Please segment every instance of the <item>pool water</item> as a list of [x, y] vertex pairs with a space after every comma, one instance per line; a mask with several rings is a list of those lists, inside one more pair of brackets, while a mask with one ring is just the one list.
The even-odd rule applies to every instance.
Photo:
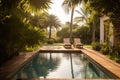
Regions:
[[34, 57], [31, 61], [22, 68], [15, 72], [12, 76], [12, 78], [22, 79], [23, 78], [77, 78], [84, 79], [82, 78], [86, 79], [85, 78], [89, 79], [94, 78], [94, 79], [97, 78], [112, 78], [109, 76], [101, 70], [94, 64], [89, 61], [89, 60], [84, 54], [80, 53], [39, 53], [38, 55]]

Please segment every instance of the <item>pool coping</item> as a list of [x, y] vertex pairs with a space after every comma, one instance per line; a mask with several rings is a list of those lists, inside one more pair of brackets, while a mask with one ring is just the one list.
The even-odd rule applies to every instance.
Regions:
[[[30, 60], [36, 55], [37, 55], [38, 52], [48, 52], [46, 51], [55, 52], [81, 52], [81, 51], [91, 57], [91, 56], [95, 55], [93, 56], [97, 55], [95, 56], [102, 56], [102, 60], [104, 57], [104, 61], [106, 59], [108, 61], [113, 62], [110, 64], [116, 65], [115, 67], [118, 67], [116, 68], [115, 68], [112, 70], [110, 70], [110, 71], [119, 77], [119, 78], [115, 80], [119, 80], [120, 79], [120, 75], [119, 76], [120, 72], [120, 68], [118, 68], [120, 66], [120, 64], [118, 64], [112, 61], [100, 53], [93, 50], [87, 48], [81, 49], [74, 48], [70, 49], [66, 49], [62, 46], [42, 46], [41, 48], [37, 49], [37, 50], [32, 52], [28, 52], [27, 54], [17, 56], [13, 58], [4, 64], [0, 67], [0, 80], [7, 79], [9, 80], [9, 76], [14, 72], [25, 64]], [[61, 80], [87, 80], [85, 79], [58, 79]], [[112, 68], [110, 67], [104, 66], [104, 64], [99, 64], [105, 67], [106, 69], [107, 67], [107, 71], [108, 70]], [[36, 79], [36, 78], [34, 79], [21, 79], [24, 80], [36, 80]], [[107, 79], [90, 79], [93, 80], [105, 80]], [[115, 69], [117, 69], [118, 70], [116, 74], [114, 71], [114, 70]], [[50, 79], [53, 80], [59, 80], [57, 79]], [[93, 59], [96, 61], [97, 61], [94, 57]], [[43, 79], [46, 80], [51, 80], [49, 79]], [[113, 79], [109, 79], [107, 80], [112, 80]], [[38, 79], [37, 80], [41, 80], [42, 79]], [[91, 53], [92, 51], [92, 55]], [[90, 80], [89, 78], [88, 80]]]
[[[120, 79], [78, 79], [80, 78], [76, 79], [63, 78], [59, 79], [61, 78], [48, 78], [44, 79], [38, 78], [33, 78], [31, 79], [20, 79], [23, 80], [120, 80]], [[17, 79], [13, 79], [11, 80], [15, 80]]]
[[109, 59], [108, 57], [97, 51], [91, 50], [93, 49], [83, 48], [85, 49], [80, 50], [95, 61], [100, 65], [102, 66], [107, 70], [116, 76], [120, 79], [120, 64], [117, 63]]
[[5, 63], [1, 66], [0, 67], [0, 80], [10, 80], [10, 78], [9, 78], [13, 73], [14, 72], [22, 67], [24, 66], [22, 65], [24, 65], [29, 61], [36, 55], [37, 55], [37, 54], [39, 51], [39, 49], [36, 50], [32, 52], [28, 52], [25, 54], [24, 54], [17, 56], [14, 57], [10, 60]]

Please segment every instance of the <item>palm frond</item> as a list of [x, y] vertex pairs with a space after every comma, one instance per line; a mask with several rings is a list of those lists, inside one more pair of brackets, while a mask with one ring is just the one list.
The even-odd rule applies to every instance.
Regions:
[[84, 19], [84, 17], [82, 16], [81, 17], [77, 17], [73, 20], [77, 23], [82, 22]]
[[69, 0], [65, 0], [62, 4], [62, 6], [66, 14], [67, 13], [68, 15], [70, 8], [70, 4]]
[[83, 13], [77, 10], [75, 10], [78, 14], [83, 15]]
[[29, 0], [30, 5], [35, 8], [38, 9], [46, 9], [50, 8], [50, 5], [48, 5], [52, 3], [51, 0]]
[[83, 1], [81, 0], [64, 0], [64, 3], [63, 1], [62, 5], [66, 13], [70, 13], [68, 12], [74, 7], [78, 5]]
[[80, 10], [81, 10], [84, 17], [87, 18], [88, 13], [84, 10], [86, 9], [80, 8]]

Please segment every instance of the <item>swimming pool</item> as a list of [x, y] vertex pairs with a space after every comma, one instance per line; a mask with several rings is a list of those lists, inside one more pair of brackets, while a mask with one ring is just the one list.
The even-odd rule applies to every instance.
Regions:
[[19, 79], [28, 78], [77, 78], [84, 79], [82, 78], [86, 79], [84, 78], [91, 79], [97, 79], [95, 78], [99, 79], [100, 78], [104, 79], [111, 78], [115, 78], [109, 74], [111, 73], [107, 74], [109, 73], [103, 68], [99, 65], [97, 64], [96, 66], [96, 63], [85, 55], [86, 54], [80, 53], [51, 53], [47, 52], [45, 53], [40, 53], [38, 54], [22, 68], [16, 71], [16, 72], [10, 77]]

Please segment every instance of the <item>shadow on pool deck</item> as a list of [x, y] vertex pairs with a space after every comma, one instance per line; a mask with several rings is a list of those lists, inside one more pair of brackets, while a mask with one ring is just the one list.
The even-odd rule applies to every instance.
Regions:
[[[114, 74], [119, 77], [117, 80], [120, 80], [120, 68], [120, 64], [118, 64], [109, 59], [105, 56], [100, 53], [90, 49], [85, 48], [83, 49], [71, 48], [73, 49], [66, 49], [62, 46], [44, 46], [39, 49], [35, 51], [26, 53], [26, 54], [21, 55], [14, 57], [10, 60], [2, 65], [0, 68], [0, 80], [4, 80], [9, 78], [10, 75], [18, 69], [20, 68], [30, 60], [36, 55], [38, 55], [36, 54], [40, 51], [46, 52], [44, 51], [48, 52], [46, 51], [57, 52], [71, 52], [69, 51], [74, 52], [81, 52], [81, 51], [90, 57], [105, 68]], [[33, 78], [35, 79], [20, 79], [23, 80], [107, 80], [105, 79], [39, 79]], [[114, 79], [108, 79], [111, 80], [116, 80]], [[15, 80], [14, 78], [13, 80]]]

